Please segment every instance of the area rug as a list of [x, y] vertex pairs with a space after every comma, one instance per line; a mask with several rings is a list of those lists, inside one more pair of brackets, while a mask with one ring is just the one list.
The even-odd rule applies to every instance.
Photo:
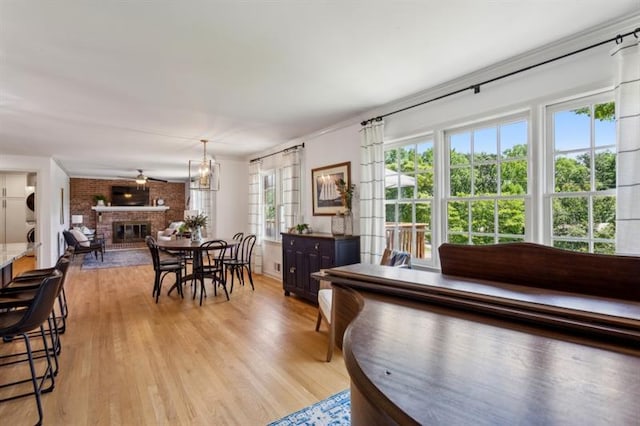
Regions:
[[152, 261], [148, 249], [137, 249], [135, 250], [126, 250], [108, 251], [104, 253], [104, 261], [101, 261], [101, 258], [99, 254], [97, 260], [93, 253], [85, 254], [81, 269], [99, 269], [120, 267], [142, 265], [148, 264], [151, 265]]
[[291, 426], [295, 425], [316, 426], [335, 426], [350, 425], [350, 391], [347, 389], [319, 402], [288, 415], [277, 421], [271, 423], [267, 426]]

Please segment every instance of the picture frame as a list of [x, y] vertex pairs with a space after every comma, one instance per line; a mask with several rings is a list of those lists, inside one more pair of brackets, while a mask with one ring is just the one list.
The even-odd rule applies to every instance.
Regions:
[[65, 223], [64, 203], [64, 188], [60, 188], [60, 225], [64, 225]]
[[335, 215], [343, 211], [344, 209], [340, 195], [335, 184], [338, 179], [343, 179], [347, 185], [351, 185], [350, 166], [351, 162], [344, 162], [313, 169], [311, 171], [313, 210], [313, 216], [326, 216]]

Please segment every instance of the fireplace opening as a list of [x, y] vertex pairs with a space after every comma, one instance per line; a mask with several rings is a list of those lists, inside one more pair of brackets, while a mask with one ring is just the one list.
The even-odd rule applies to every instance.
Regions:
[[151, 222], [134, 221], [134, 222], [129, 221], [127, 222], [113, 222], [112, 243], [119, 243], [144, 242], [146, 236], [151, 235]]

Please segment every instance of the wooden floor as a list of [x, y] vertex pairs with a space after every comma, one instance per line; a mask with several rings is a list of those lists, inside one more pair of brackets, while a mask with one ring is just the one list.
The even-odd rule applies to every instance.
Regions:
[[[209, 296], [201, 306], [191, 299], [191, 291], [187, 287], [183, 301], [174, 293], [168, 297], [165, 288], [157, 306], [152, 299], [152, 267], [146, 266], [81, 271], [79, 257], [70, 269], [65, 287], [70, 306], [67, 331], [62, 337], [61, 364], [54, 391], [43, 395], [44, 425], [162, 425], [262, 425], [347, 388], [349, 381], [341, 353], [337, 349], [331, 363], [325, 363], [327, 339], [326, 327], [319, 333], [314, 331], [317, 308], [294, 297], [284, 297], [280, 282], [264, 277], [255, 276], [255, 292], [249, 287], [236, 287], [229, 302], [220, 292], [214, 298], [212, 285], [207, 286]], [[37, 420], [34, 397], [25, 398], [0, 404], [0, 423], [8, 425], [31, 425]], [[0, 367], [0, 382], [21, 371], [28, 377], [27, 364], [16, 367]], [[0, 354], [22, 347], [22, 343], [0, 343]], [[0, 398], [11, 390], [3, 389]]]

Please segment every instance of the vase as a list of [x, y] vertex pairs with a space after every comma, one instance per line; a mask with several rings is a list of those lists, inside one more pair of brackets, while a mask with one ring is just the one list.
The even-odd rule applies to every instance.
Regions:
[[344, 228], [345, 232], [343, 233], [348, 236], [354, 235], [353, 234], [353, 216], [351, 211], [347, 210], [344, 214]]
[[191, 241], [194, 242], [198, 242], [202, 240], [201, 226], [197, 226], [193, 228], [191, 228]]
[[340, 236], [341, 235], [345, 235], [345, 217], [343, 213], [338, 213], [334, 216], [332, 216], [331, 221], [331, 233], [334, 235]]

